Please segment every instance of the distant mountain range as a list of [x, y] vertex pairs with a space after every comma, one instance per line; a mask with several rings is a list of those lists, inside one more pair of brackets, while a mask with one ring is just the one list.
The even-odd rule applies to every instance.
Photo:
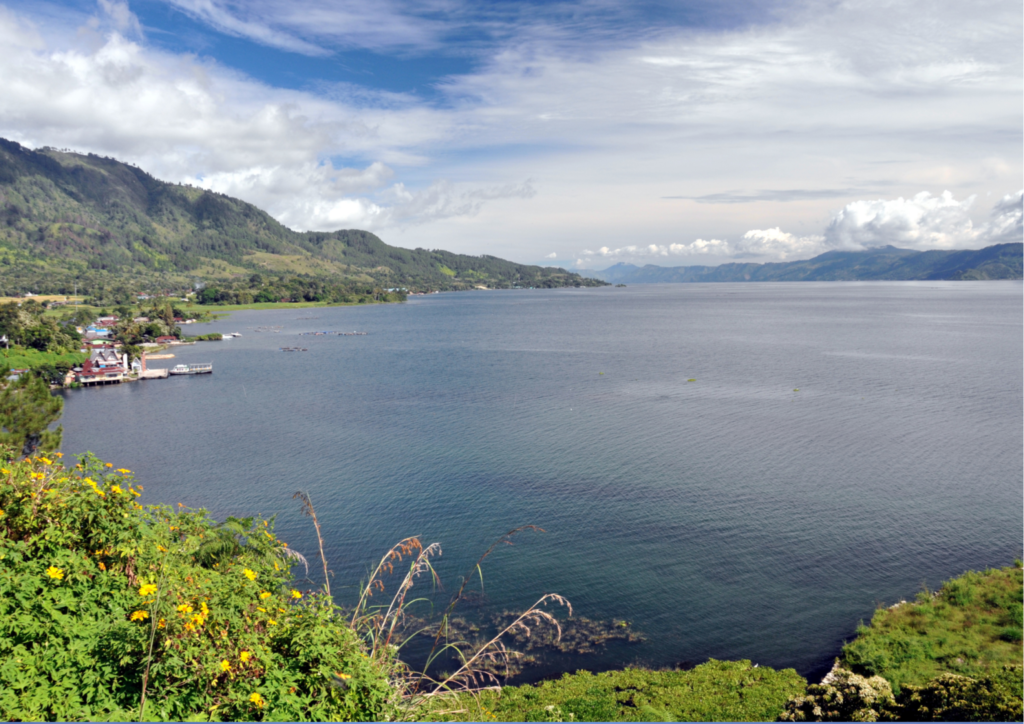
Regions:
[[255, 274], [325, 278], [334, 283], [408, 288], [414, 291], [523, 286], [547, 287], [604, 285], [560, 268], [523, 265], [490, 256], [470, 256], [438, 250], [405, 249], [388, 245], [369, 231], [294, 232], [252, 204], [198, 187], [162, 182], [141, 169], [109, 158], [47, 148], [33, 150], [0, 138], [0, 296], [21, 293], [70, 293], [76, 284], [79, 292], [115, 284], [142, 291], [190, 284], [195, 279], [227, 283]]
[[752, 281], [855, 281], [878, 280], [964, 280], [1021, 279], [1024, 271], [1024, 243], [1004, 243], [977, 250], [943, 251], [915, 251], [888, 246], [859, 251], [830, 251], [808, 260], [776, 263], [729, 263], [714, 267], [702, 266], [663, 267], [654, 265], [638, 266], [620, 263], [602, 271], [577, 270], [582, 274], [612, 283], [638, 284], [647, 283], [737, 282]]

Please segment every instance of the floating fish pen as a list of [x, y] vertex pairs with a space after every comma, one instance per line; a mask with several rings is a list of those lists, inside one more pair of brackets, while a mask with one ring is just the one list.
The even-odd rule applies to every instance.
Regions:
[[367, 335], [367, 332], [352, 331], [353, 332], [329, 331], [316, 331], [312, 332], [307, 332], [299, 333], [300, 336], [363, 336]]
[[307, 352], [309, 348], [291, 347], [281, 347], [279, 351], [288, 352]]

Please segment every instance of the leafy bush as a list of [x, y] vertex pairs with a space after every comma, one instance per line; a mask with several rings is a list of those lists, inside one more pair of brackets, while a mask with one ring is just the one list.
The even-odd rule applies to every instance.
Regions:
[[977, 680], [953, 674], [943, 674], [923, 687], [907, 686], [894, 713], [897, 719], [912, 721], [1021, 721], [1024, 714], [1022, 703], [1022, 665], [1002, 667], [992, 675]]
[[880, 676], [865, 677], [836, 666], [820, 684], [809, 685], [805, 695], [794, 698], [787, 704], [786, 709], [778, 718], [782, 721], [837, 721], [876, 722], [894, 707], [895, 703], [890, 683]]
[[387, 651], [371, 660], [328, 596], [291, 589], [288, 549], [274, 536], [272, 520], [233, 520], [218, 526], [205, 512], [137, 504], [141, 489], [126, 469], [115, 470], [87, 454], [73, 469], [43, 457], [3, 465], [0, 476], [0, 718], [34, 720], [105, 719], [146, 720], [381, 720], [393, 715], [395, 695], [388, 678], [395, 666]]
[[780, 717], [780, 721], [1018, 721], [1022, 720], [1021, 665], [1002, 666], [991, 675], [975, 679], [946, 672], [922, 686], [906, 685], [898, 697], [894, 697], [888, 682], [880, 676], [866, 678], [837, 666], [820, 684], [808, 686], [806, 695], [792, 699]]
[[766, 721], [775, 719], [783, 709], [788, 699], [803, 692], [806, 681], [791, 669], [778, 671], [765, 667], [753, 666], [750, 661], [726, 662], [711, 660], [689, 671], [657, 671], [630, 669], [594, 674], [582, 671], [534, 686], [506, 687], [499, 691], [484, 691], [474, 696], [464, 693], [434, 697], [418, 714], [423, 720], [444, 721], [645, 721], [658, 720], [681, 721]]
[[1024, 581], [1020, 565], [968, 573], [946, 583], [938, 593], [922, 592], [917, 602], [877, 610], [869, 626], [859, 626], [857, 638], [843, 648], [843, 665], [856, 673], [866, 676], [879, 675], [888, 680], [897, 696], [905, 684], [922, 686], [944, 673], [953, 673], [978, 679], [1000, 670], [1001, 666], [1020, 662], [1022, 658], [1020, 631], [1022, 610], [1021, 598]]

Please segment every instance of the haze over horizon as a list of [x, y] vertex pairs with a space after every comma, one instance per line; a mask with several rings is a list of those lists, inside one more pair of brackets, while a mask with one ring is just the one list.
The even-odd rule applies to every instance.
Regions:
[[10, 0], [0, 3], [0, 135], [32, 147], [51, 146], [114, 156], [170, 181], [191, 183], [255, 203], [295, 230], [368, 229], [392, 244], [596, 269], [622, 262], [673, 266], [806, 259], [828, 250], [890, 245], [913, 249], [975, 248], [1022, 239], [1024, 57], [1021, 3], [764, 2], [527, 2], [296, 0]]

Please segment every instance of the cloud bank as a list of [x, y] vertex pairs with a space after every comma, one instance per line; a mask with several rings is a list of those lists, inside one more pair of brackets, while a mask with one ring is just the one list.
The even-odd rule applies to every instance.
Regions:
[[774, 228], [748, 230], [737, 242], [719, 239], [699, 239], [686, 244], [636, 246], [630, 245], [617, 248], [602, 247], [596, 251], [582, 250], [577, 265], [583, 268], [600, 259], [649, 259], [657, 257], [686, 257], [715, 256], [766, 261], [784, 261], [809, 258], [831, 250], [861, 250], [888, 245], [915, 250], [977, 248], [999, 243], [1024, 241], [1024, 190], [1004, 196], [994, 205], [988, 222], [976, 227], [968, 214], [975, 201], [973, 196], [958, 202], [948, 190], [936, 197], [924, 191], [910, 198], [863, 200], [852, 202], [837, 211], [821, 235], [799, 236]]

